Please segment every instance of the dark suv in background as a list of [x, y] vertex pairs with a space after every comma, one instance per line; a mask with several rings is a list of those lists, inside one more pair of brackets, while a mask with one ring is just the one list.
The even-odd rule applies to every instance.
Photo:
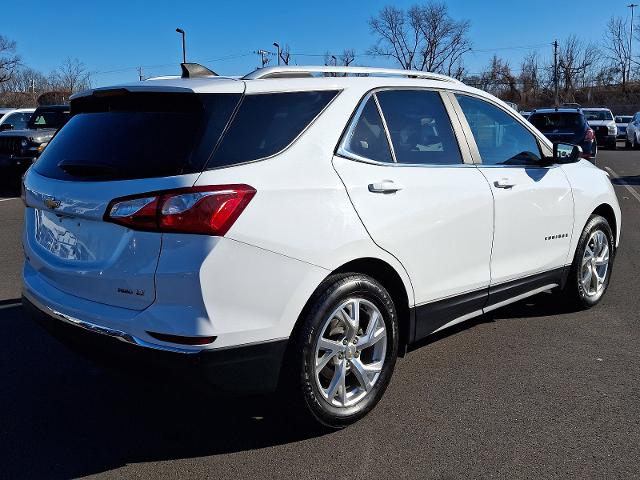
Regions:
[[581, 109], [577, 108], [548, 108], [534, 110], [528, 120], [550, 140], [554, 142], [568, 143], [578, 145], [583, 149], [583, 157], [594, 161], [597, 153], [597, 144], [594, 130], [590, 127]]
[[55, 133], [68, 121], [70, 113], [69, 105], [51, 105], [38, 107], [32, 115], [24, 129], [0, 132], [0, 176], [12, 186], [17, 186], [22, 175], [39, 156]]

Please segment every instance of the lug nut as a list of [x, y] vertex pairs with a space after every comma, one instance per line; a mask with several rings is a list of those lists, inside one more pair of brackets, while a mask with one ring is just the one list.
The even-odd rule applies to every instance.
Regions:
[[353, 343], [354, 345], [358, 343], [358, 337], [355, 337], [353, 341]]
[[359, 353], [360, 355], [359, 351], [356, 351], [355, 353], [355, 357], [359, 357]]
[[342, 345], [346, 345], [348, 344], [348, 340], [346, 339], [344, 339], [342, 343], [344, 344]]

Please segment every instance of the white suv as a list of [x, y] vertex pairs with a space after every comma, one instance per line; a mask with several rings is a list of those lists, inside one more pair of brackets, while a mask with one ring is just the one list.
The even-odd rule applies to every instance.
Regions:
[[25, 176], [24, 303], [42, 323], [71, 345], [93, 355], [132, 356], [131, 367], [145, 360], [159, 360], [226, 390], [249, 392], [284, 389], [300, 412], [328, 426], [341, 427], [362, 417], [377, 404], [389, 382], [397, 358], [410, 345], [432, 333], [539, 292], [555, 288], [579, 309], [597, 304], [607, 288], [620, 233], [620, 209], [607, 174], [580, 158], [580, 148], [551, 142], [502, 101], [451, 78], [423, 72], [337, 67], [277, 67], [258, 70], [241, 79], [217, 77], [199, 67], [185, 64], [182, 78], [165, 78], [85, 92], [71, 99], [72, 117]]

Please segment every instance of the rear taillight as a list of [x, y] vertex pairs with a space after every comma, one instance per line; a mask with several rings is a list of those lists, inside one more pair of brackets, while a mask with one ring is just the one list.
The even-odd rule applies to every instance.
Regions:
[[104, 217], [105, 221], [116, 223], [137, 230], [182, 233], [188, 233], [224, 236], [256, 193], [253, 187], [246, 185], [218, 185], [216, 186], [202, 186], [159, 192], [155, 192], [115, 199], [109, 205]]
[[585, 141], [593, 141], [595, 137], [594, 131], [590, 128], [588, 128], [585, 135]]

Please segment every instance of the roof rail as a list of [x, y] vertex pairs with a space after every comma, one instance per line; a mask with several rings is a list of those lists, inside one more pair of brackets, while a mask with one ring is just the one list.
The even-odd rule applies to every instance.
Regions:
[[316, 74], [331, 74], [367, 76], [398, 76], [442, 81], [461, 84], [462, 82], [454, 78], [440, 74], [422, 71], [382, 68], [366, 67], [324, 66], [280, 66], [276, 67], [259, 68], [243, 77], [242, 80], [251, 80], [271, 78], [305, 78], [312, 77]]

